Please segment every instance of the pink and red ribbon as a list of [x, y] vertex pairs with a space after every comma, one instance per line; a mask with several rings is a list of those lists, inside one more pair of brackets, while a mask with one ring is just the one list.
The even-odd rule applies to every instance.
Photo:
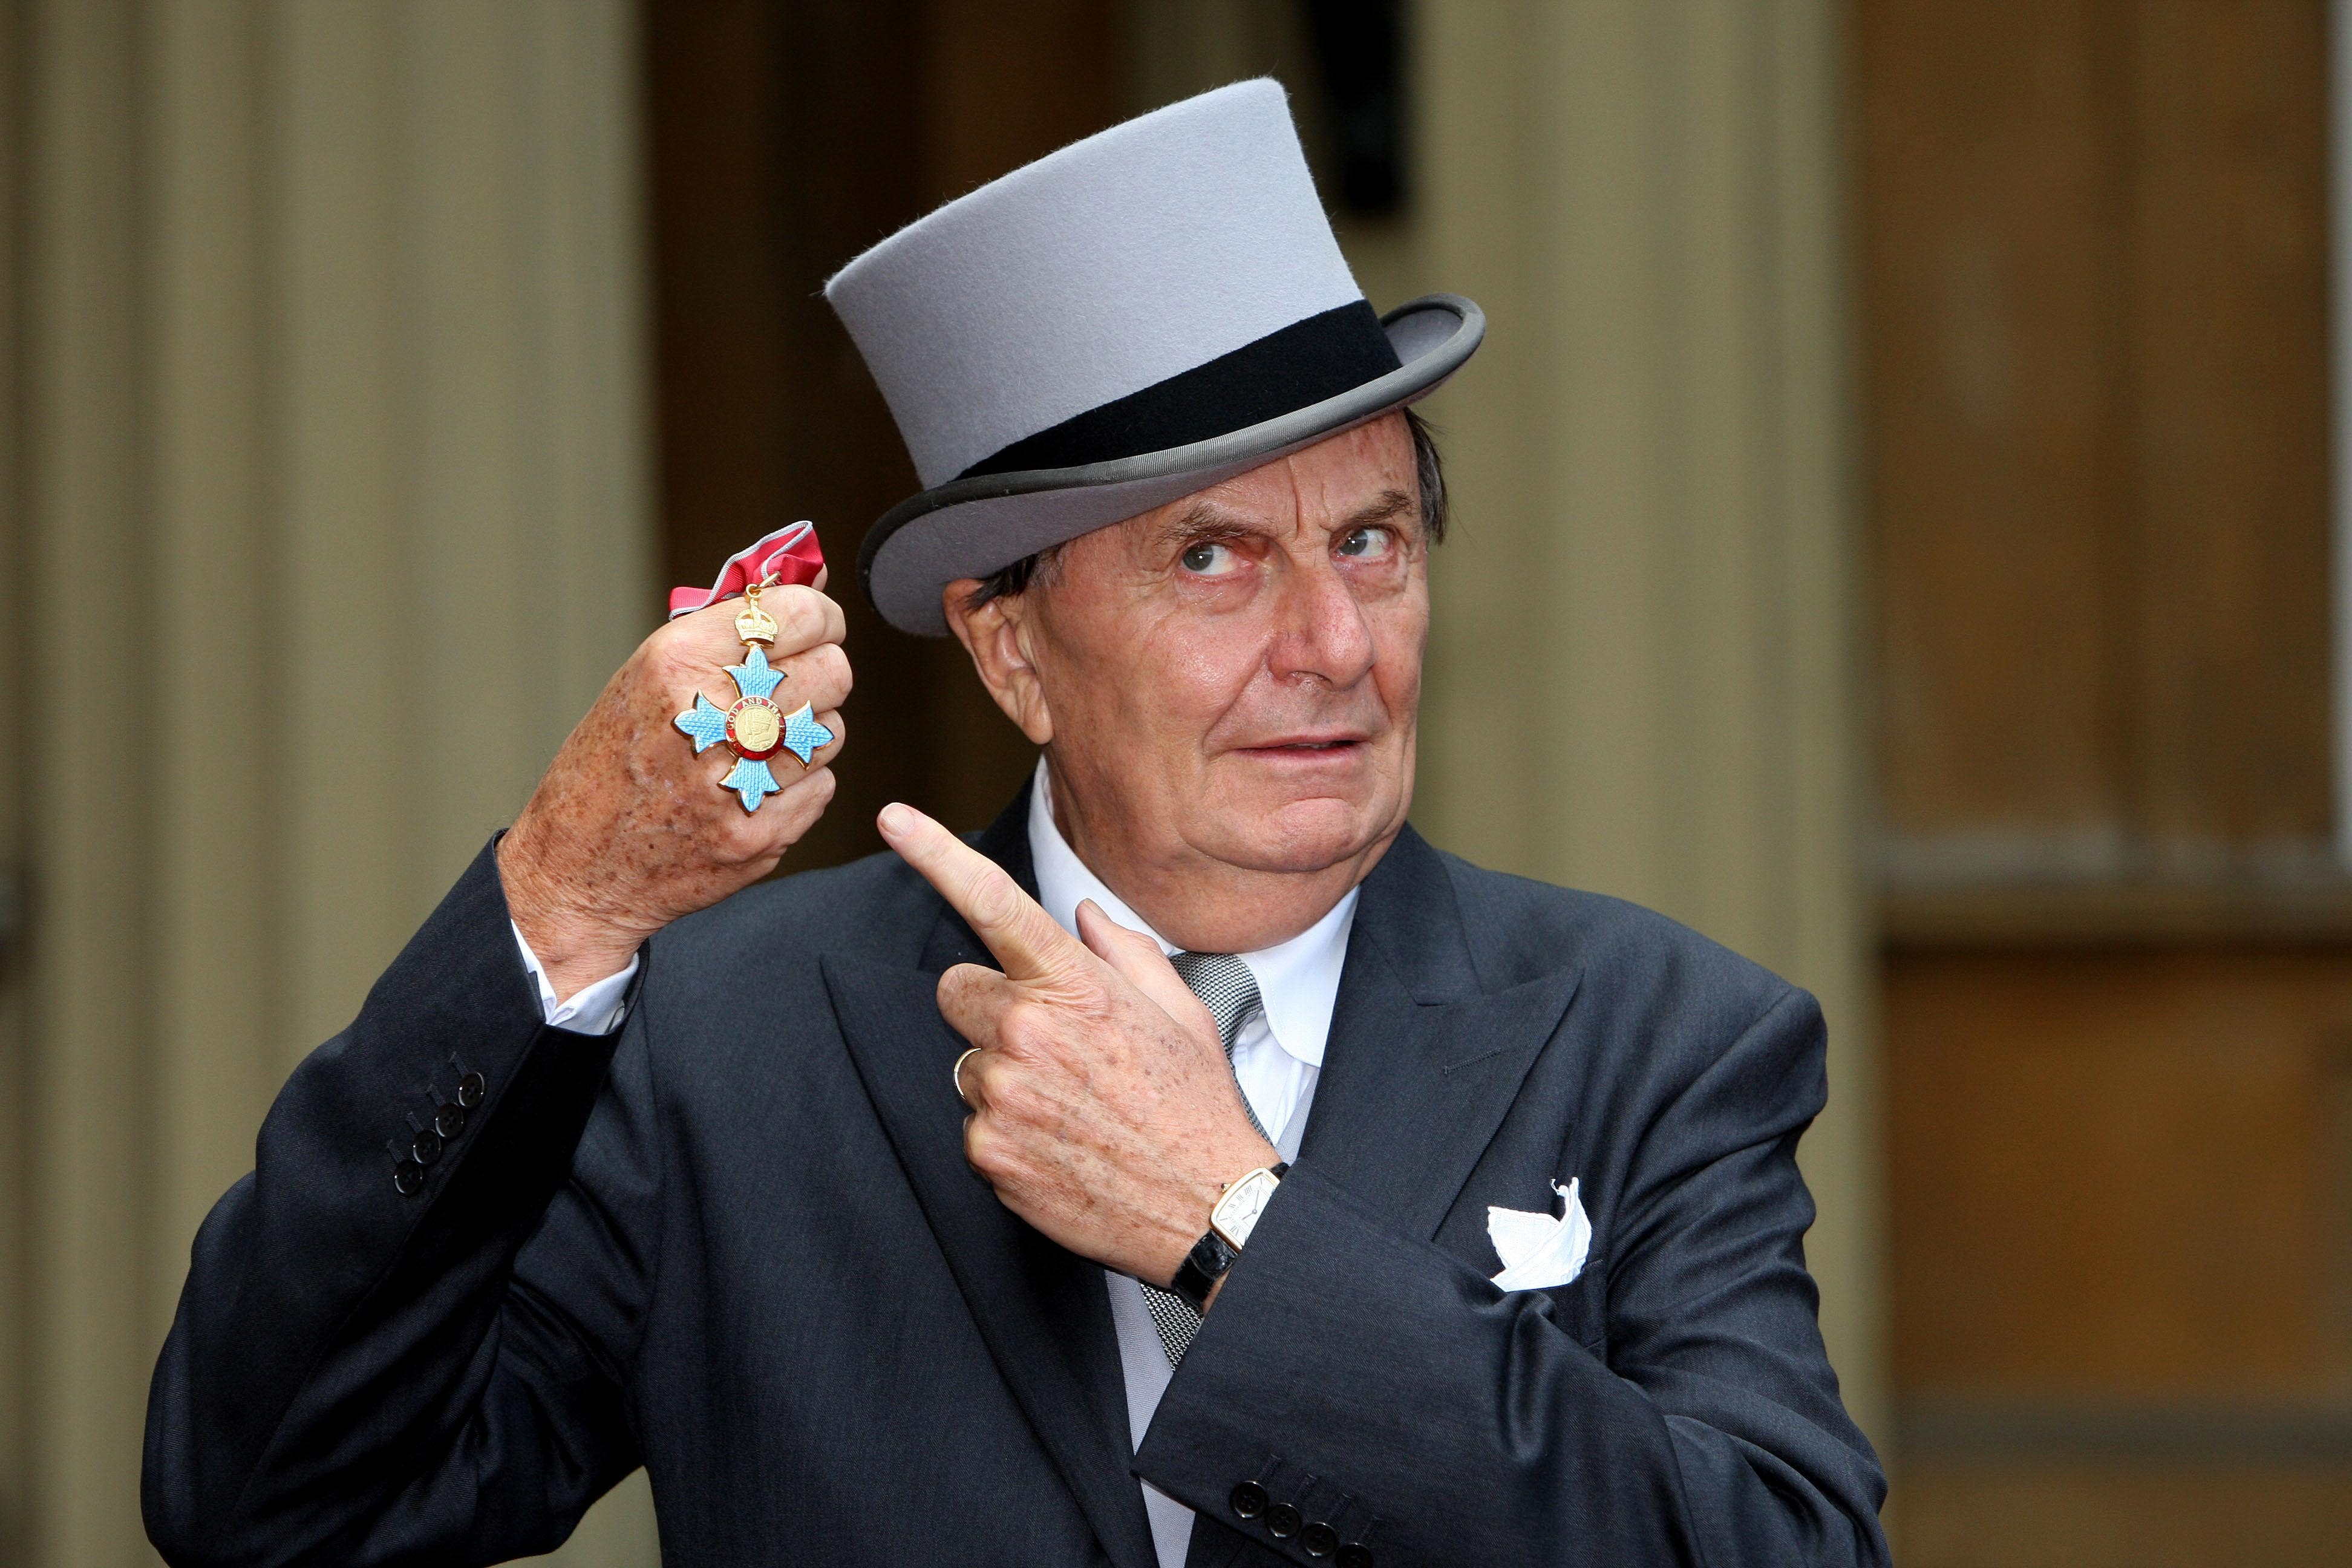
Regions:
[[813, 523], [802, 520], [776, 531], [728, 559], [713, 584], [707, 590], [685, 586], [674, 588], [669, 596], [669, 618], [675, 618], [741, 594], [749, 584], [772, 579], [777, 585], [813, 584], [824, 564]]

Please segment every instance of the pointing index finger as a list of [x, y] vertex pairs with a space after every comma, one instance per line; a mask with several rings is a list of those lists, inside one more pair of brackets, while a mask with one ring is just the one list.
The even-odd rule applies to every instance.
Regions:
[[887, 843], [920, 874], [969, 922], [1012, 979], [1039, 979], [1066, 969], [1082, 950], [1005, 871], [928, 816], [908, 805], [893, 803], [881, 811], [877, 823]]

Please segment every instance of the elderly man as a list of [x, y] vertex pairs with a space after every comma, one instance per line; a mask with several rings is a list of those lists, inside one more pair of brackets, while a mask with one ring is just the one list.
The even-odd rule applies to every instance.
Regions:
[[927, 487], [869, 532], [866, 590], [901, 627], [957, 636], [993, 699], [1043, 752], [1035, 781], [972, 846], [903, 805], [880, 816], [892, 856], [753, 888], [825, 806], [851, 671], [805, 540], [767, 541], [636, 653], [565, 745], [520, 819], [467, 872], [342, 1034], [296, 1071], [262, 1131], [257, 1167], [208, 1219], [154, 1389], [147, 1458], [149, 1529], [174, 1563], [487, 1563], [548, 1549], [622, 1475], [649, 1467], [669, 1562], [881, 1563], [1880, 1563], [1882, 1478], [1823, 1358], [1801, 1242], [1812, 1214], [1792, 1153], [1824, 1096], [1821, 1018], [1806, 995], [1667, 921], [1620, 903], [1483, 872], [1434, 851], [1409, 827], [1431, 549], [1444, 521], [1436, 452], [1405, 406], [1464, 363], [1482, 328], [1468, 302], [1438, 295], [1376, 319], [1330, 242], [1277, 88], [1253, 82], [1120, 126], [965, 197], [860, 258], [828, 288], [891, 403]]

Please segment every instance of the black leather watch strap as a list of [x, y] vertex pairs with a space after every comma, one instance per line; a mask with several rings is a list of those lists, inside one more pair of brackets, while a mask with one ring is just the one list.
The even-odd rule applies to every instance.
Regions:
[[[1187, 1300], [1197, 1310], [1204, 1313], [1209, 1295], [1240, 1254], [1213, 1228], [1198, 1240], [1180, 1266], [1170, 1286], [1171, 1291]], [[1285, 1161], [1267, 1168], [1277, 1180], [1284, 1176], [1290, 1167]]]
[[1213, 1231], [1201, 1237], [1178, 1268], [1171, 1285], [1171, 1290], [1191, 1304], [1198, 1311], [1205, 1312], [1209, 1295], [1240, 1254]]

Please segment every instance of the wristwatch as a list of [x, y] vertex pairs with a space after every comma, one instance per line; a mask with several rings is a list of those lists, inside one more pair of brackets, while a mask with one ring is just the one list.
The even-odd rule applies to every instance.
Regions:
[[1237, 1257], [1289, 1165], [1284, 1162], [1270, 1166], [1253, 1170], [1227, 1185], [1211, 1213], [1210, 1228], [1192, 1247], [1177, 1269], [1170, 1289], [1201, 1311], [1205, 1312], [1208, 1298]]

